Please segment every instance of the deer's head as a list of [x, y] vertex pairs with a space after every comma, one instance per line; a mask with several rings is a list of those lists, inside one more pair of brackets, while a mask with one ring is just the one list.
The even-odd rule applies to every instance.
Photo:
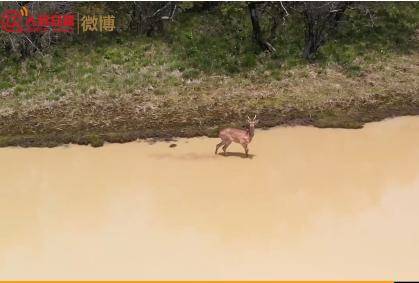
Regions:
[[255, 127], [259, 121], [259, 120], [256, 119], [256, 114], [253, 119], [250, 119], [249, 116], [247, 116], [247, 120], [249, 124], [250, 129], [251, 128], [255, 128]]

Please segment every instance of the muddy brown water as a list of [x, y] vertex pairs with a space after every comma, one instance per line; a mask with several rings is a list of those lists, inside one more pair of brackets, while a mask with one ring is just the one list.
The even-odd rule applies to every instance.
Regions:
[[74, 145], [49, 149], [0, 148], [0, 279], [394, 279], [405, 280], [419, 278], [419, 117], [403, 117], [369, 124], [360, 130], [320, 129], [309, 127], [295, 127], [258, 130], [250, 147], [252, 158], [242, 158], [240, 145], [231, 145], [229, 157], [215, 156], [213, 152], [217, 139], [204, 138], [180, 139], [174, 148], [169, 147], [170, 143], [160, 142], [151, 145], [145, 142], [106, 145], [101, 148]]

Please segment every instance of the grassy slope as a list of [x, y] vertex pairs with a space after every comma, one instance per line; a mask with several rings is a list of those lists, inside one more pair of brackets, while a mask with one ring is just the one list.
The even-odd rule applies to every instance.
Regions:
[[207, 135], [214, 136], [220, 127], [228, 125], [242, 126], [247, 115], [259, 114], [261, 125], [266, 127], [281, 124], [311, 124], [322, 127], [360, 127], [365, 122], [380, 119], [394, 115], [419, 114], [419, 53], [417, 49], [417, 37], [404, 44], [405, 50], [397, 50], [392, 46], [384, 43], [373, 48], [362, 48], [366, 41], [359, 40], [342, 51], [341, 45], [326, 45], [319, 61], [313, 64], [302, 63], [295, 54], [281, 54], [272, 56], [250, 52], [254, 48], [251, 44], [240, 46], [241, 50], [221, 37], [217, 38], [219, 26], [199, 23], [199, 29], [193, 21], [187, 25], [189, 29], [174, 29], [175, 36], [170, 39], [151, 39], [128, 36], [91, 40], [61, 46], [48, 53], [17, 63], [9, 60], [0, 71], [0, 145], [17, 145], [54, 146], [58, 144], [72, 142], [84, 144], [100, 145], [105, 141], [120, 142], [133, 140], [137, 138]]

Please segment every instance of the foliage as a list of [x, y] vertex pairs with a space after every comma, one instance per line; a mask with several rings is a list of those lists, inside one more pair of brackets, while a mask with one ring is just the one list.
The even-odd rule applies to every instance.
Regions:
[[[33, 34], [27, 35], [32, 43], [24, 36], [0, 32], [0, 61], [2, 68], [9, 64], [8, 71], [12, 73], [19, 69], [18, 62], [28, 62], [26, 69], [30, 74], [40, 57], [55, 58], [55, 54], [63, 54], [69, 50], [80, 50], [87, 47], [91, 48], [96, 61], [106, 60], [113, 64], [122, 65], [136, 60], [138, 55], [135, 50], [117, 49], [122, 42], [133, 46], [145, 44], [142, 48], [149, 46], [164, 46], [164, 58], [155, 58], [147, 63], [157, 65], [165, 61], [172, 70], [179, 69], [186, 78], [194, 79], [202, 73], [233, 74], [254, 70], [261, 73], [267, 70], [279, 71], [295, 65], [306, 64], [302, 55], [307, 44], [305, 14], [311, 6], [301, 2], [263, 2], [257, 6], [262, 37], [274, 47], [275, 52], [264, 52], [253, 39], [253, 31], [247, 2], [129, 2], [123, 3], [105, 2], [71, 3], [63, 2], [37, 2], [37, 9], [50, 12], [71, 11], [88, 14], [112, 14], [116, 16], [118, 29], [114, 34], [106, 35], [96, 33], [73, 36], [69, 38]], [[418, 48], [416, 34], [419, 27], [419, 4], [415, 2], [406, 3], [394, 2], [379, 3], [365, 2], [349, 5], [336, 27], [327, 32], [327, 36], [315, 49], [315, 60], [322, 64], [339, 64], [355, 75], [360, 72], [358, 60], [375, 60], [394, 52], [405, 53]], [[17, 3], [7, 2], [1, 4], [0, 9]], [[9, 82], [0, 82], [0, 86], [9, 85]], [[25, 58], [34, 55], [33, 59]]]

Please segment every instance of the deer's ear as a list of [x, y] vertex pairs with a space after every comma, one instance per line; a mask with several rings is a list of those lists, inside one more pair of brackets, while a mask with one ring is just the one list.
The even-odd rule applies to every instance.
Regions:
[[259, 119], [258, 119], [254, 121], [256, 125], [257, 124], [259, 123]]

